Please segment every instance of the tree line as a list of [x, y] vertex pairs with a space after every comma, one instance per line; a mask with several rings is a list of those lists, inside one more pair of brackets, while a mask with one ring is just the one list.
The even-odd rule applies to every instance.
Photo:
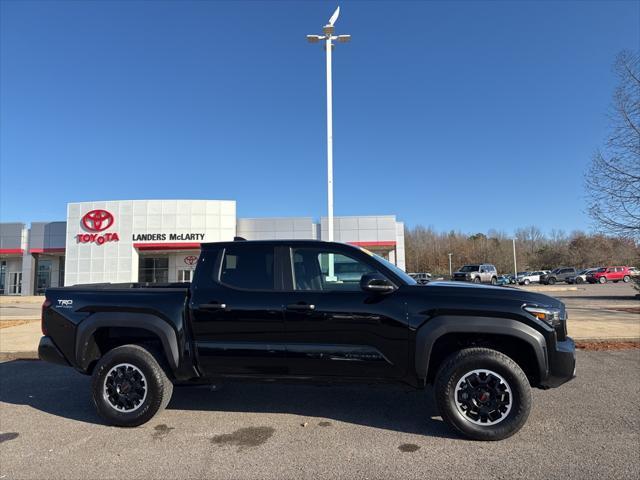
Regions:
[[[621, 236], [615, 237], [577, 231], [568, 234], [560, 230], [553, 230], [546, 236], [538, 227], [531, 226], [517, 229], [515, 233], [517, 271], [551, 269], [562, 266], [583, 268], [612, 265], [640, 266], [640, 243], [635, 239]], [[408, 272], [429, 272], [436, 275], [449, 275], [449, 258], [447, 254], [452, 253], [452, 267], [453, 271], [465, 264], [490, 263], [495, 265], [499, 273], [510, 273], [514, 271], [513, 247], [512, 238], [505, 233], [491, 230], [487, 233], [466, 234], [461, 232], [439, 232], [432, 228], [419, 225], [412, 228], [405, 228], [405, 244], [406, 268]]]

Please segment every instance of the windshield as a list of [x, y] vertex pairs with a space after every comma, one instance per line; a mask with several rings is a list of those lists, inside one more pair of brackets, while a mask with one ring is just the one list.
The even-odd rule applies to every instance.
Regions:
[[460, 272], [469, 272], [478, 271], [479, 269], [479, 265], [466, 265], [459, 269]]
[[518, 272], [517, 275], [520, 276], [524, 276], [529, 274], [529, 272], [524, 271], [522, 272]]
[[562, 269], [559, 268], [552, 270], [551, 274], [552, 273], [556, 274], [560, 272], [560, 270]]
[[405, 272], [401, 269], [387, 260], [375, 254], [371, 257], [374, 259], [385, 266], [385, 267], [389, 269], [406, 283], [409, 285], [417, 285], [416, 280], [410, 276]]
[[606, 270], [606, 267], [602, 267], [596, 270], [596, 271], [600, 273], [603, 272], [607, 271]]

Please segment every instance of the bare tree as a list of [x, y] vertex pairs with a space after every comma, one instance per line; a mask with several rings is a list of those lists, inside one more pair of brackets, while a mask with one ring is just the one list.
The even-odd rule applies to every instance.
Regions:
[[618, 56], [614, 65], [614, 70], [619, 79], [619, 84], [614, 93], [611, 118], [611, 131], [604, 148], [595, 154], [585, 180], [589, 199], [588, 210], [599, 229], [607, 233], [640, 239], [640, 55], [625, 50]]

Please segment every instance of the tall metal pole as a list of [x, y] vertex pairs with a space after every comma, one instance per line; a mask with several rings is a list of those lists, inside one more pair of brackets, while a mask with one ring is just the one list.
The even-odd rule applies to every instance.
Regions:
[[327, 35], [325, 42], [326, 56], [326, 77], [327, 99], [327, 173], [328, 205], [328, 241], [334, 241], [334, 225], [333, 184], [333, 151], [332, 98], [332, 40], [331, 35]]
[[449, 265], [450, 277], [452, 277], [452, 253], [448, 253], [449, 261]]
[[516, 253], [515, 238], [512, 239], [513, 245], [513, 251], [514, 269], [514, 278], [517, 278], [517, 266]]

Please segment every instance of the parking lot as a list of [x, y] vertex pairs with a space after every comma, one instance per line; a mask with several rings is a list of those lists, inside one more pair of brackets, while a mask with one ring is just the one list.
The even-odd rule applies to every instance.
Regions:
[[637, 478], [640, 474], [640, 349], [613, 352], [578, 352], [578, 378], [559, 389], [534, 392], [534, 408], [527, 424], [516, 436], [498, 443], [473, 442], [462, 439], [451, 432], [439, 418], [430, 391], [413, 391], [402, 387], [374, 385], [348, 386], [323, 386], [256, 384], [226, 384], [215, 389], [190, 387], [177, 388], [168, 409], [146, 425], [132, 430], [104, 426], [94, 412], [89, 393], [90, 379], [71, 370], [38, 361], [12, 361], [0, 363], [0, 478], [314, 478], [320, 476], [327, 478]]

